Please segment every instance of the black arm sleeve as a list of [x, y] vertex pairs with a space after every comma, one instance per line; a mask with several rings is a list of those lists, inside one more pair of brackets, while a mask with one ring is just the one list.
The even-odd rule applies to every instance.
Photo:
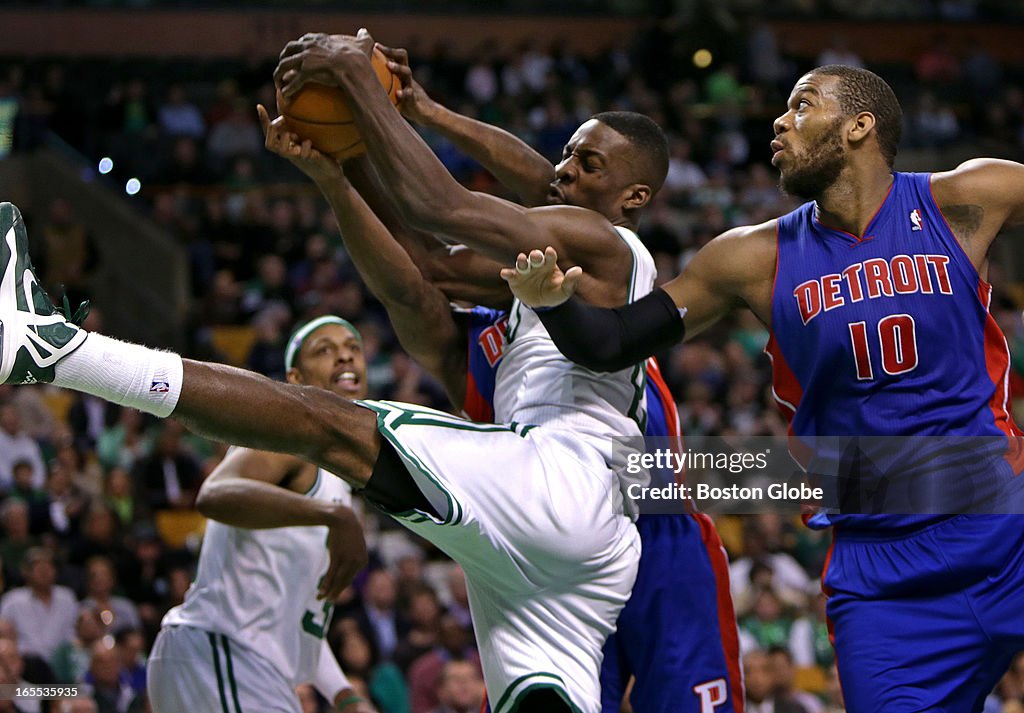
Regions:
[[681, 341], [684, 335], [683, 320], [673, 300], [664, 290], [655, 289], [652, 293], [633, 303], [615, 308], [601, 308], [590, 305], [575, 297], [555, 308], [539, 311], [538, 315], [558, 348], [565, 357], [593, 371], [610, 372], [626, 368], [640, 362], [661, 349]]

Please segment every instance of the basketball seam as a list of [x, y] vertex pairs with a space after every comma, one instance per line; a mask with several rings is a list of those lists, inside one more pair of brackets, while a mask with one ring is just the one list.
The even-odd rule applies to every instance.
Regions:
[[325, 126], [337, 126], [350, 125], [355, 123], [354, 120], [340, 121], [321, 121], [302, 118], [302, 117], [290, 114], [284, 114], [287, 118], [304, 123]]

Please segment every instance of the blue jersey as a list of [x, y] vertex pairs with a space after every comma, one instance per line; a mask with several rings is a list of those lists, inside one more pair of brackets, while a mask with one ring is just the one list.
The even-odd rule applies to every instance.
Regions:
[[[813, 201], [778, 219], [777, 269], [771, 308], [772, 335], [766, 350], [773, 363], [773, 393], [795, 437], [861, 436], [1020, 436], [1009, 412], [1009, 351], [1004, 337], [989, 311], [991, 286], [981, 279], [935, 203], [930, 186], [930, 174], [896, 173], [888, 195], [860, 238], [819, 222]], [[837, 524], [900, 528], [936, 521], [940, 516], [871, 516], [818, 514], [811, 519], [811, 525]], [[997, 466], [1010, 474], [1021, 470], [1012, 462], [1015, 451], [1002, 448]]]

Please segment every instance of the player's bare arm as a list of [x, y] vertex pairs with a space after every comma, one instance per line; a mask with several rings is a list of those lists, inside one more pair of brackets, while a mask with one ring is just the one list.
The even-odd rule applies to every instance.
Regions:
[[318, 467], [294, 456], [245, 448], [233, 449], [203, 483], [197, 498], [197, 508], [205, 516], [233, 527], [252, 529], [265, 529], [300, 526], [325, 526], [329, 528], [328, 544], [330, 563], [319, 590], [320, 597], [335, 599], [369, 560], [360, 520], [349, 506], [308, 498], [303, 495], [315, 483]]
[[952, 231], [977, 269], [984, 275], [983, 269], [989, 248], [1001, 229], [1024, 222], [1024, 165], [1012, 161], [988, 158], [979, 158], [966, 161], [953, 170], [933, 174], [931, 184], [935, 199]]
[[393, 201], [388, 199], [388, 193], [372, 165], [365, 155], [345, 162], [344, 169], [346, 176], [396, 242], [404, 249], [425, 279], [443, 292], [448, 299], [506, 310], [512, 300], [506, 284], [499, 277], [500, 264], [465, 246], [451, 246], [441, 242], [435, 236], [414, 230], [403, 224]]
[[[568, 265], [583, 265], [587, 274], [580, 284], [581, 294], [597, 304], [624, 303], [632, 266], [628, 249], [606, 217], [586, 209], [559, 205], [528, 209], [496, 197], [467, 190], [454, 179], [418, 135], [394, 109], [374, 76], [368, 55], [373, 39], [362, 30], [359, 37], [315, 36], [288, 44], [275, 73], [285, 96], [290, 96], [309, 80], [336, 83], [361, 100], [352, 103], [353, 114], [370, 156], [382, 179], [396, 197], [404, 221], [414, 228], [451, 237], [494, 259], [511, 262], [517, 253], [539, 244], [554, 245]], [[639, 195], [634, 200], [645, 203], [649, 196]]]
[[[297, 137], [287, 129], [281, 117], [271, 122], [265, 108], [260, 106], [258, 110], [268, 149], [288, 159], [315, 182], [327, 200], [338, 222], [340, 231], [350, 256], [368, 288], [384, 304], [396, 334], [404, 349], [430, 373], [442, 382], [453, 399], [464, 394], [465, 382], [464, 336], [454, 321], [447, 297], [424, 278], [410, 257], [348, 180], [340, 164], [313, 148], [308, 140], [300, 143]], [[360, 170], [354, 161], [349, 163], [352, 171]]]
[[389, 60], [388, 67], [401, 81], [398, 106], [404, 116], [417, 124], [435, 130], [450, 140], [462, 151], [477, 161], [506, 187], [518, 195], [525, 206], [543, 205], [546, 201], [549, 186], [555, 179], [554, 167], [547, 159], [519, 138], [504, 129], [460, 114], [451, 110], [432, 99], [414, 79], [405, 48], [389, 48], [377, 42], [376, 46]]
[[699, 251], [680, 275], [650, 295], [629, 305], [611, 309], [592, 306], [572, 297], [582, 274], [578, 267], [563, 274], [557, 265], [557, 253], [550, 247], [543, 253], [537, 250], [518, 256], [515, 268], [504, 268], [501, 273], [516, 296], [528, 305], [549, 308], [539, 314], [555, 343], [566, 357], [596, 371], [614, 371], [635, 363], [687, 336], [694, 336], [737, 307], [748, 306], [767, 327], [771, 325], [771, 303], [775, 265], [775, 220], [760, 225], [735, 228], [720, 235]]

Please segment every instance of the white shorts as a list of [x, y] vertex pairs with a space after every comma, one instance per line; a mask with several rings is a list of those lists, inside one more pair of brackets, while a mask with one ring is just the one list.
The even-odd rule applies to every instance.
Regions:
[[641, 549], [637, 530], [623, 511], [622, 496], [615, 476], [595, 449], [580, 446], [573, 434], [513, 423], [509, 425], [478, 424], [431, 409], [385, 401], [359, 401], [377, 414], [379, 431], [395, 449], [441, 519], [417, 510], [395, 514], [406, 527], [434, 543], [460, 564], [466, 573], [470, 605], [492, 712], [503, 713], [516, 709], [526, 691], [544, 687], [556, 689], [581, 713], [600, 712], [599, 672], [603, 645], [632, 589]]
[[187, 626], [171, 626], [162, 628], [157, 637], [147, 665], [147, 690], [153, 713], [248, 713], [256, 711], [263, 713], [302, 713], [297, 696], [289, 683], [271, 663], [248, 648], [240, 646], [223, 635]]

